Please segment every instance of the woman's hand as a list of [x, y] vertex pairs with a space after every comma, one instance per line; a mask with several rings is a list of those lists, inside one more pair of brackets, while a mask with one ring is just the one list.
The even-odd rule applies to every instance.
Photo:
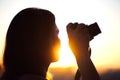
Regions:
[[87, 26], [84, 24], [73, 23], [75, 24], [71, 23], [69, 23], [67, 26], [67, 31], [69, 40], [69, 44], [71, 49], [75, 56], [78, 63], [81, 59], [85, 58], [89, 58], [90, 56], [88, 49], [89, 45], [89, 39], [90, 41], [89, 35], [89, 31], [88, 33]]

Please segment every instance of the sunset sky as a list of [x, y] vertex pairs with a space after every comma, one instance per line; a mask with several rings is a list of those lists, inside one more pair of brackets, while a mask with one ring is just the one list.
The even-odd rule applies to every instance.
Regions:
[[28, 7], [36, 7], [45, 9], [49, 10], [55, 14], [56, 19], [56, 23], [60, 31], [59, 36], [61, 40], [61, 52], [60, 61], [51, 65], [51, 67], [68, 67], [72, 66], [76, 67], [76, 64], [75, 59], [73, 55], [68, 46], [68, 40], [66, 32], [66, 25], [70, 22], [76, 22], [88, 24], [88, 25], [93, 23], [96, 22], [97, 22], [102, 32], [102, 33], [97, 36], [92, 40], [90, 44], [92, 49], [92, 54], [91, 58], [97, 69], [107, 69], [111, 68], [116, 69], [120, 68], [120, 0], [0, 0], [0, 63], [2, 63], [2, 56], [4, 49], [4, 44], [6, 32], [11, 21], [16, 14], [21, 10]]

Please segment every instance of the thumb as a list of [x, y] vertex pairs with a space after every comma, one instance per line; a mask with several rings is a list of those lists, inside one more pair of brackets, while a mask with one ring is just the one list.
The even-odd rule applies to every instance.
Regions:
[[66, 28], [67, 28], [67, 33], [70, 33], [72, 29], [71, 30], [71, 25], [72, 27], [73, 23], [69, 23]]

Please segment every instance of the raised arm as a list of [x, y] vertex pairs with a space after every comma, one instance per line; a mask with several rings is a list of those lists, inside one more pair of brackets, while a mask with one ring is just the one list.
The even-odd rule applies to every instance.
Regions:
[[[81, 80], [100, 80], [100, 78], [98, 72], [97, 72], [95, 67], [90, 58], [90, 54], [89, 49], [88, 51], [89, 45], [90, 37], [87, 29], [85, 24], [80, 24], [76, 23], [72, 24], [74, 23], [69, 23], [67, 26], [67, 30], [69, 41], [70, 49], [71, 47], [72, 51], [74, 54], [75, 55], [78, 66], [78, 70], [79, 68], [78, 72], [81, 76]], [[78, 80], [80, 80], [79, 78]]]

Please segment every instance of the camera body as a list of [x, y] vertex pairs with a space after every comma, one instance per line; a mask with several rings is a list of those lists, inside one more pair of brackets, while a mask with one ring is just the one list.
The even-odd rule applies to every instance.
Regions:
[[[88, 34], [90, 39], [90, 41], [97, 35], [100, 33], [101, 33], [101, 31], [97, 23], [95, 21], [95, 23], [88, 25], [84, 25], [86, 26], [88, 30]], [[76, 24], [72, 25], [71, 29], [72, 28], [73, 30], [77, 27], [75, 26], [79, 23], [74, 23]], [[83, 24], [83, 23], [82, 22], [82, 24]]]
[[87, 25], [87, 28], [90, 36], [90, 40], [91, 40], [97, 35], [100, 33], [101, 33], [101, 31], [97, 23], [96, 22], [90, 25]]

